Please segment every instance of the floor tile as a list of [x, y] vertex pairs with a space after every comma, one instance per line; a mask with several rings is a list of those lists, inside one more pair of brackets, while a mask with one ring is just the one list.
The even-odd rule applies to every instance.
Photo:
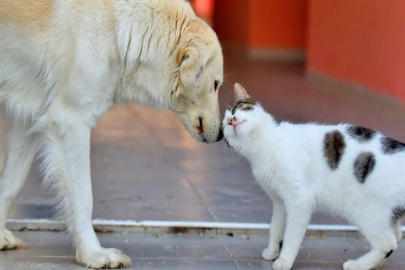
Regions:
[[201, 260], [157, 260], [156, 259], [152, 260], [147, 260], [141, 259], [133, 261], [133, 269], [142, 270], [187, 270], [193, 269], [194, 270], [206, 270], [210, 269], [233, 270], [237, 270], [239, 269], [237, 265], [234, 261], [228, 260], [217, 260], [213, 261]]

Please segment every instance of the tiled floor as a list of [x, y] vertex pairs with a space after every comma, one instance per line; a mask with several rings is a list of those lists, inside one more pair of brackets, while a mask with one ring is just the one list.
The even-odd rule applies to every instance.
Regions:
[[[228, 236], [198, 235], [165, 235], [135, 234], [120, 234], [114, 233], [109, 235], [99, 235], [102, 245], [121, 249], [132, 258], [133, 267], [129, 269], [146, 270], [160, 269], [165, 270], [183, 270], [187, 269], [200, 270], [214, 269], [229, 270], [270, 270], [272, 263], [261, 259], [261, 253], [267, 244], [267, 236], [254, 236], [236, 235], [232, 237]], [[71, 241], [66, 233], [36, 232], [15, 233], [30, 245], [26, 250], [0, 252], [0, 270], [60, 270], [65, 269], [74, 270], [85, 269], [76, 263]], [[354, 238], [328, 237], [321, 239], [316, 237], [312, 239], [308, 237], [304, 241], [294, 265], [294, 269], [316, 270], [321, 269], [341, 269], [344, 261], [358, 257], [365, 253], [368, 249], [367, 245], [363, 240]], [[394, 270], [405, 269], [405, 244], [401, 243], [398, 249], [381, 269], [386, 270]]]
[[[211, 145], [200, 144], [192, 139], [171, 112], [160, 112], [132, 105], [124, 107], [117, 107], [106, 113], [93, 133], [91, 159], [94, 199], [94, 218], [113, 219], [211, 221], [230, 222], [269, 222], [271, 214], [271, 202], [252, 177], [249, 166], [245, 160], [230, 151], [223, 142]], [[331, 86], [317, 79], [305, 76], [303, 64], [290, 63], [272, 63], [249, 60], [231, 50], [226, 50], [225, 84], [220, 90], [221, 108], [225, 108], [228, 100], [233, 98], [233, 84], [237, 81], [244, 85], [252, 95], [262, 102], [265, 108], [280, 120], [299, 122], [314, 121], [325, 123], [352, 122], [380, 130], [405, 142], [405, 111], [398, 102], [388, 97], [359, 90], [349, 91], [339, 86]], [[53, 197], [40, 188], [41, 178], [37, 172], [35, 163], [26, 185], [18, 198], [11, 214], [14, 218], [43, 218], [52, 217]], [[317, 214], [312, 223], [339, 223], [339, 220]]]

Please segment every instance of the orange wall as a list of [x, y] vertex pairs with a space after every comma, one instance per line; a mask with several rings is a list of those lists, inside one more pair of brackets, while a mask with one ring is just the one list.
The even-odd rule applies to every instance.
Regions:
[[212, 0], [192, 0], [191, 2], [194, 9], [199, 16], [211, 16], [213, 12], [214, 6], [214, 1]]
[[249, 4], [251, 0], [215, 0], [215, 6], [213, 27], [219, 37], [222, 41], [235, 42], [242, 45], [247, 45], [249, 38], [249, 22], [250, 18], [249, 9]]
[[221, 40], [225, 41], [236, 42], [251, 48], [266, 49], [304, 49], [306, 45], [307, 16], [308, 0], [215, 0], [214, 24], [214, 28]]
[[405, 99], [405, 0], [328, 0], [311, 0], [310, 4], [308, 70], [320, 71], [345, 80], [362, 84], [367, 87], [392, 94]]
[[295, 49], [304, 49], [306, 45], [307, 22], [308, 4], [308, 0], [251, 0], [251, 5], [250, 12], [251, 16], [250, 27], [250, 38], [249, 45], [254, 48]]

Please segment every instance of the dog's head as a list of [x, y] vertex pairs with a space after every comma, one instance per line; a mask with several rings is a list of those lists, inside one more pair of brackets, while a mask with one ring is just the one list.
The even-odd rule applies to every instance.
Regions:
[[223, 60], [222, 51], [216, 35], [213, 31], [206, 23], [201, 20], [196, 20], [191, 22], [187, 29], [181, 37], [176, 57], [176, 62], [179, 68], [176, 75], [177, 81], [175, 88], [171, 93], [171, 108], [176, 114], [191, 135], [201, 142], [210, 143], [221, 140], [223, 136], [221, 124], [218, 100], [218, 90], [223, 81]]

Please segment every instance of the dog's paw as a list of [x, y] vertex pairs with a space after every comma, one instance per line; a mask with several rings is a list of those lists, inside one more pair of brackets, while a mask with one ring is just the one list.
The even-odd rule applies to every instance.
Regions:
[[289, 263], [284, 260], [280, 258], [276, 260], [273, 264], [273, 270], [290, 270], [292, 267], [292, 263]]
[[263, 259], [268, 261], [272, 261], [278, 258], [279, 256], [279, 251], [278, 249], [274, 249], [266, 248], [262, 253], [262, 257]]
[[77, 261], [84, 266], [88, 268], [99, 269], [113, 269], [124, 268], [132, 266], [131, 259], [121, 251], [113, 248], [107, 249], [102, 248], [98, 250], [86, 251], [81, 251], [77, 250], [76, 255]]
[[343, 265], [343, 269], [346, 270], [364, 270], [364, 268], [359, 264], [357, 260], [348, 260], [350, 261], [346, 261]]
[[11, 231], [10, 231], [6, 229], [3, 234], [4, 235], [0, 235], [0, 250], [5, 250], [20, 249], [24, 249], [26, 248], [26, 244], [20, 239], [14, 236]]

